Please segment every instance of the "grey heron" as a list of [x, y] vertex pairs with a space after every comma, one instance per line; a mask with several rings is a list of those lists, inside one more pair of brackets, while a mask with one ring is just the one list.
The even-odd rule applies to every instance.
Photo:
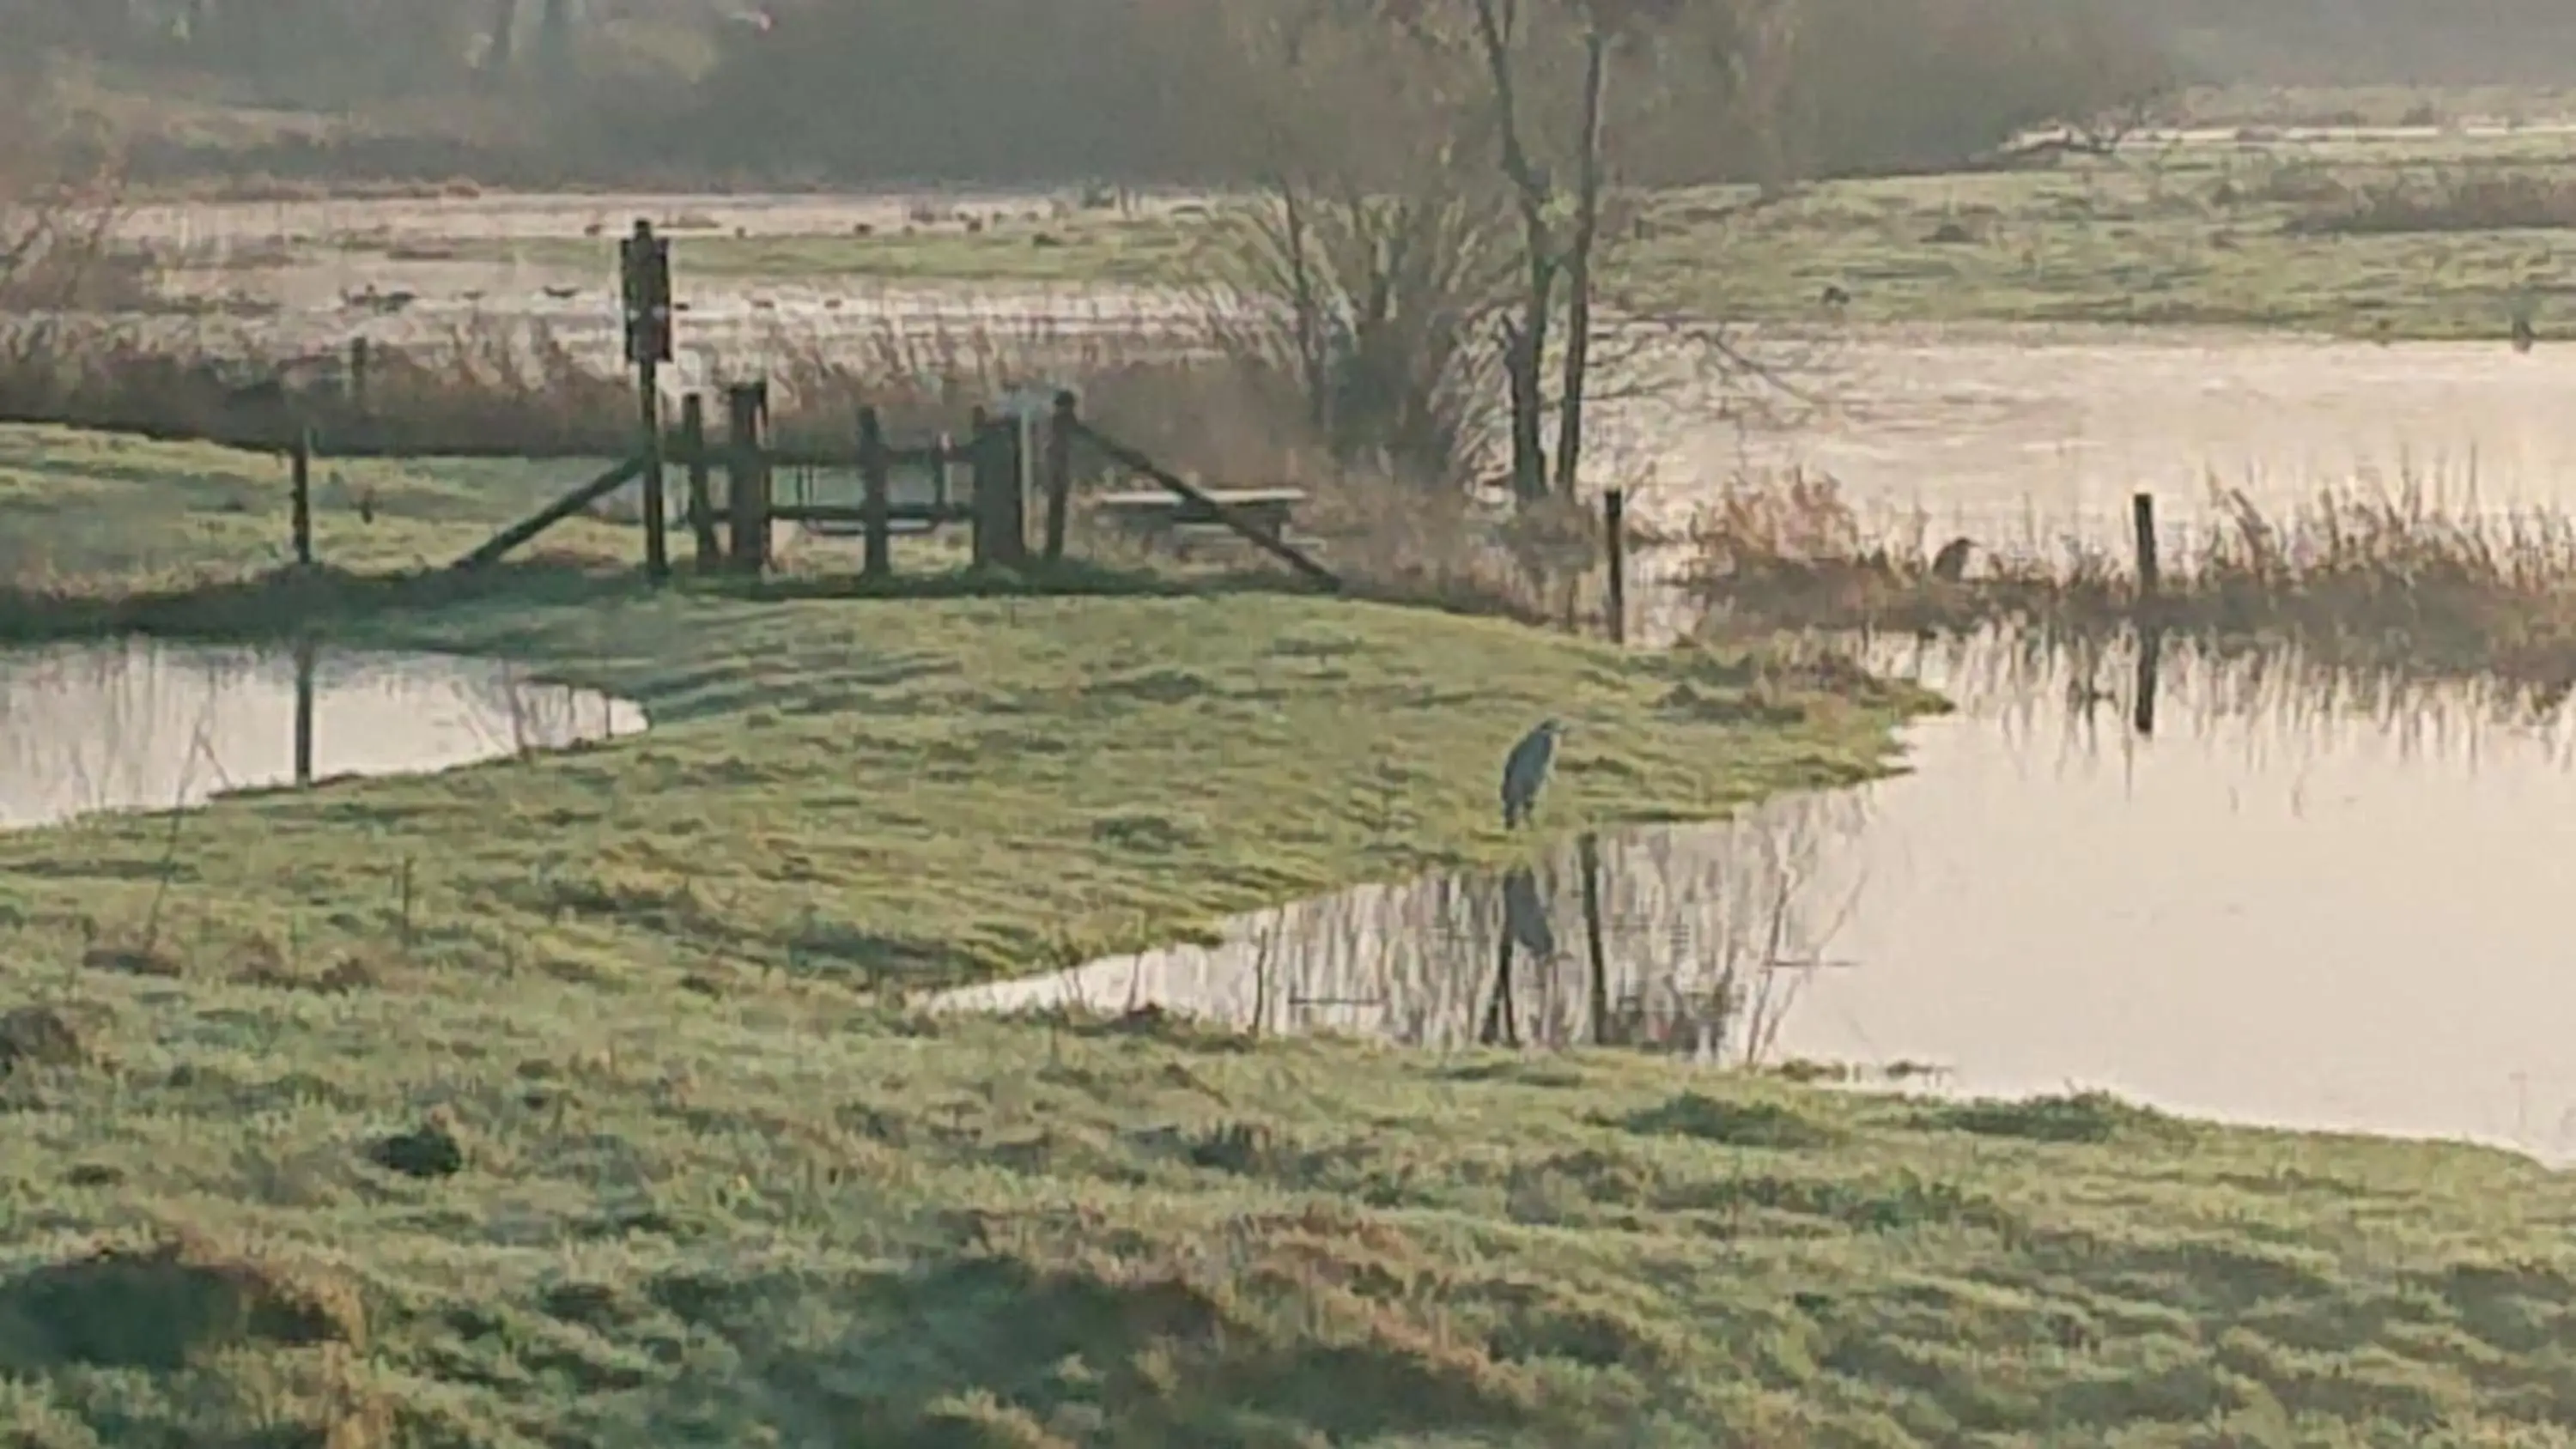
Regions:
[[1548, 779], [1558, 739], [1565, 733], [1565, 727], [1555, 719], [1543, 720], [1511, 749], [1504, 764], [1501, 792], [1505, 828], [1528, 822], [1539, 794]]

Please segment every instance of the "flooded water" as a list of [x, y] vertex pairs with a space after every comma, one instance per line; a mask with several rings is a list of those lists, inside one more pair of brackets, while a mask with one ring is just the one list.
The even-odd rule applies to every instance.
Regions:
[[1965, 532], [1991, 547], [2052, 546], [2071, 533], [2096, 541], [2126, 538], [2132, 493], [2153, 492], [2177, 554], [2211, 513], [2212, 485], [2241, 490], [2273, 513], [2306, 505], [2328, 486], [2394, 494], [2413, 488], [2453, 511], [2495, 513], [2538, 506], [2576, 513], [2576, 422], [2549, 402], [2576, 387], [2576, 350], [2545, 348], [2523, 355], [2498, 342], [2376, 345], [2287, 335], [2172, 329], [1860, 328], [1824, 343], [1805, 360], [1820, 402], [1780, 424], [1737, 426], [1718, 420], [1721, 400], [1706, 389], [1630, 406], [1606, 424], [1619, 468], [1642, 482], [1642, 509], [1685, 515], [1711, 483], [1796, 465], [1834, 477], [1868, 516], [1922, 515], [1938, 534]]
[[[1862, 323], [1751, 331], [1738, 344], [1795, 386], [1798, 398], [1756, 387], [1771, 417], [1744, 421], [1743, 386], [1716, 387], [1701, 351], [1668, 346], [1608, 347], [1604, 355], [1637, 372], [1611, 390], [1642, 392], [1598, 409], [1591, 448], [1597, 479], [1629, 485], [1645, 517], [1680, 517], [1732, 474], [1800, 465], [1836, 476], [1854, 499], [1879, 516], [1920, 511], [1938, 532], [1967, 532], [1990, 546], [2052, 546], [2068, 532], [2105, 542], [2125, 537], [2131, 492], [2154, 490], [2177, 552], [2208, 516], [2211, 482], [2242, 489], [2269, 510], [2297, 507], [2326, 485], [2424, 483], [2455, 509], [2576, 508], [2576, 420], [2556, 402], [2576, 389], [2576, 349], [2552, 344], [2518, 355], [2507, 346], [2501, 294], [2493, 342], [2383, 345], [2266, 332], [2086, 326], [1891, 327]], [[674, 225], [681, 321], [675, 390], [756, 371], [771, 349], [867, 345], [889, 326], [915, 334], [975, 327], [1076, 337], [1113, 333], [1179, 344], [1205, 300], [1175, 289], [1025, 284], [891, 284], [864, 277], [784, 280], [700, 275], [685, 264], [692, 236], [838, 236], [895, 221], [918, 203], [964, 214], [1023, 216], [1058, 204], [1045, 194], [959, 193], [861, 196], [509, 196], [141, 208], [123, 224], [134, 236], [237, 256], [236, 264], [193, 274], [197, 285], [261, 298], [285, 309], [254, 326], [286, 345], [332, 350], [360, 333], [388, 346], [440, 341], [472, 317], [542, 321], [576, 352], [615, 368], [620, 344], [612, 286], [614, 234], [638, 215]], [[597, 265], [569, 268], [442, 259], [437, 242], [541, 239], [597, 241]], [[361, 284], [419, 294], [408, 310], [381, 317], [342, 300]], [[353, 238], [373, 238], [377, 250], [329, 252]], [[387, 254], [390, 238], [424, 245]]]
[[[2167, 649], [2157, 681], [2154, 736], [2137, 737], [2134, 660], [2035, 658], [1993, 641], [1882, 658], [1959, 699], [1962, 711], [1909, 732], [1911, 773], [1858, 791], [1781, 799], [1725, 825], [1601, 839], [1589, 912], [1579, 847], [1554, 847], [1515, 877], [1368, 890], [1239, 921], [1224, 948], [1163, 951], [943, 998], [943, 1006], [982, 1009], [1079, 1002], [1114, 1011], [1150, 1003], [1273, 1031], [1352, 1030], [1441, 1048], [1490, 1039], [1535, 1044], [1607, 1040], [1729, 1061], [1806, 1059], [1885, 1069], [1933, 1065], [1947, 1089], [2005, 1095], [2093, 1086], [2183, 1112], [2252, 1122], [2489, 1140], [2576, 1161], [2575, 969], [2554, 909], [2576, 850], [2576, 718], [2469, 691], [2390, 697], [2350, 682], [2329, 688], [2283, 662], [2226, 665]], [[1494, 990], [1511, 938], [1510, 992]]]
[[341, 776], [422, 773], [520, 753], [642, 732], [647, 722], [640, 707], [591, 692], [533, 682], [507, 663], [441, 656], [271, 652], [136, 642], [0, 653], [0, 829], [22, 829], [98, 812], [190, 806], [227, 791]]

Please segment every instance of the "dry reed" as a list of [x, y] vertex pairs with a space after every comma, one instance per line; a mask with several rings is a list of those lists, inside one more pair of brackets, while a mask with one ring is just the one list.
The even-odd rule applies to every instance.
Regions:
[[1684, 551], [1681, 585], [1699, 607], [1701, 629], [1718, 634], [1819, 630], [1891, 630], [1953, 635], [2006, 624], [2049, 638], [2097, 638], [2147, 624], [2214, 643], [2290, 643], [2324, 663], [2432, 675], [2491, 675], [2551, 690], [2576, 678], [2576, 519], [2545, 511], [2475, 514], [2441, 503], [2423, 478], [2407, 477], [2393, 488], [2327, 487], [2286, 512], [2214, 483], [2208, 520], [2160, 539], [2160, 587], [2144, 608], [2128, 554], [2081, 538], [1974, 541], [1967, 569], [1945, 578], [1923, 516], [1874, 527], [1827, 477], [1796, 475], [1735, 484], [1699, 512], [1689, 526], [1654, 540]]

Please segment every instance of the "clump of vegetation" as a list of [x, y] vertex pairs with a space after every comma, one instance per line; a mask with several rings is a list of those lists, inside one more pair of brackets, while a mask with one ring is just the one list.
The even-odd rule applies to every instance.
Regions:
[[333, 1343], [363, 1350], [366, 1343], [364, 1310], [356, 1292], [333, 1276], [227, 1250], [198, 1236], [172, 1236], [147, 1245], [115, 1244], [27, 1269], [0, 1283], [0, 1357], [14, 1373], [41, 1372], [74, 1363], [169, 1372], [227, 1349], [264, 1344], [294, 1347]]
[[2552, 173], [2474, 171], [2439, 171], [2381, 181], [2325, 185], [2299, 198], [2304, 207], [2286, 223], [2296, 234], [2375, 235], [2418, 233], [2473, 233], [2576, 229], [2576, 178]]
[[1736, 1101], [1689, 1091], [1651, 1109], [1632, 1114], [1624, 1123], [1631, 1132], [1652, 1135], [1672, 1135], [1731, 1146], [1793, 1151], [1808, 1150], [1834, 1145], [1841, 1139], [1837, 1130], [1790, 1106], [1770, 1100]]
[[[2221, 646], [2261, 642], [2295, 645], [2317, 664], [2455, 677], [2492, 676], [2551, 691], [2576, 678], [2576, 523], [2554, 513], [2468, 514], [2444, 507], [2424, 479], [2408, 478], [2394, 489], [2329, 488], [2286, 517], [2269, 514], [2242, 491], [2213, 487], [2208, 525], [2161, 539], [2157, 593], [2142, 603], [2131, 557], [2087, 539], [1938, 540], [1920, 515], [1879, 526], [1864, 518], [1828, 477], [1796, 475], [1740, 482], [1667, 539], [1687, 550], [1684, 585], [1704, 607], [1704, 627], [1719, 634], [1781, 630], [1891, 630], [1959, 634], [2008, 623], [2058, 637], [2101, 637], [2146, 625]], [[1958, 567], [1941, 567], [1946, 548]]]
[[2181, 1126], [2172, 1119], [2099, 1091], [2065, 1095], [2046, 1095], [2024, 1099], [1958, 1103], [1927, 1109], [1917, 1119], [1926, 1129], [1962, 1132], [1985, 1137], [2017, 1138], [2044, 1143], [2103, 1143], [2142, 1133], [2174, 1134]]

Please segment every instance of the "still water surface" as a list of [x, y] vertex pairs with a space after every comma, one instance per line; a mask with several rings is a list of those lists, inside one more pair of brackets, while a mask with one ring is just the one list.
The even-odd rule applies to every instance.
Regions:
[[[2131, 660], [2036, 657], [1990, 638], [1968, 646], [1871, 652], [1960, 700], [1962, 711], [1909, 731], [1911, 773], [1858, 791], [1782, 799], [1722, 826], [1648, 832], [1599, 842], [1603, 972], [1594, 985], [1576, 850], [1551, 848], [1518, 881], [1461, 879], [1371, 890], [1245, 919], [1222, 950], [1174, 949], [943, 998], [943, 1005], [987, 1009], [1076, 1000], [1116, 1010], [1149, 1002], [1272, 1030], [1337, 1029], [1444, 1047], [1491, 1037], [1529, 1043], [1607, 1039], [1719, 1058], [1937, 1064], [1955, 1090], [2008, 1094], [2095, 1086], [2189, 1113], [2276, 1124], [2493, 1140], [2557, 1159], [2576, 1159], [2576, 948], [2558, 905], [2576, 885], [2576, 720], [2467, 690], [2391, 696], [2349, 682], [2330, 689], [2285, 663], [2225, 665], [2167, 648], [2155, 738], [2134, 737]], [[1495, 992], [1504, 935], [1519, 941], [1508, 998]]]
[[[0, 653], [0, 829], [28, 828], [95, 812], [194, 805], [224, 791], [292, 782], [296, 777], [299, 667], [292, 653], [134, 642]], [[641, 708], [594, 693], [537, 683], [507, 663], [448, 656], [322, 653], [311, 662], [310, 754], [314, 777], [418, 773], [644, 730]]]

